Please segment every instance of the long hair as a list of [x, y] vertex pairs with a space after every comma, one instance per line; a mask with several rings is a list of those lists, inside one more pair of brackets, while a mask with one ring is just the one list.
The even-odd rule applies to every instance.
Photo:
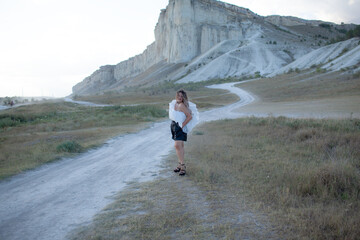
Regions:
[[187, 95], [185, 91], [185, 90], [182, 89], [176, 92], [177, 97], [179, 94], [182, 94], [183, 100], [184, 105], [190, 110], [189, 105], [189, 103]]

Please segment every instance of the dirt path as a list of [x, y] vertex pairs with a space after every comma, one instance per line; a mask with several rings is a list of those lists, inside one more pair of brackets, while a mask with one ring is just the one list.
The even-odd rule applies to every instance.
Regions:
[[[122, 190], [131, 181], [146, 181], [154, 178], [161, 168], [160, 164], [162, 156], [168, 154], [173, 147], [169, 129], [169, 121], [157, 123], [150, 128], [135, 134], [130, 134], [110, 140], [101, 148], [92, 150], [77, 157], [59, 161], [19, 175], [0, 183], [0, 239], [64, 239], [67, 233], [78, 226], [91, 221], [92, 217], [108, 204], [111, 203], [109, 197]], [[254, 101], [254, 97], [247, 92], [232, 86], [236, 83], [228, 83], [216, 86], [216, 88], [226, 89], [240, 96], [241, 101], [221, 108], [200, 113], [201, 121], [208, 121], [226, 118], [237, 118], [239, 114], [231, 111]]]
[[8, 109], [10, 107], [0, 105], [0, 111], [3, 110]]

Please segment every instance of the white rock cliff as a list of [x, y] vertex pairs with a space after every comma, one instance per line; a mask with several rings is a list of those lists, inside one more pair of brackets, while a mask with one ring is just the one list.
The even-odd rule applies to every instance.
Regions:
[[258, 15], [246, 9], [229, 4], [214, 0], [169, 0], [168, 6], [160, 14], [155, 30], [155, 41], [141, 54], [115, 65], [109, 65], [101, 67], [91, 75], [73, 87], [73, 94], [91, 94], [98, 93], [112, 89], [120, 89], [125, 86], [131, 86], [144, 85], [165, 80], [178, 80], [182, 82], [197, 81], [234, 76], [240, 76], [253, 74], [257, 72], [264, 76], [271, 74], [297, 59], [319, 47], [311, 34], [305, 34], [295, 27], [302, 25], [316, 26], [322, 21], [309, 21], [291, 17], [270, 16], [266, 18]]

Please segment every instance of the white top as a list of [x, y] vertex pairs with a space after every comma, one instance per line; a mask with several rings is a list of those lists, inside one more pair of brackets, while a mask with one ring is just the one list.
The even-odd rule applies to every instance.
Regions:
[[[169, 118], [174, 121], [179, 123], [180, 127], [181, 127], [186, 118], [186, 116], [183, 112], [175, 110], [175, 108], [176, 100], [173, 100], [173, 101], [169, 103]], [[189, 121], [183, 129], [184, 132], [187, 133], [191, 132], [191, 131], [199, 121], [199, 114], [195, 104], [191, 102], [189, 102], [189, 107], [191, 112], [192, 118], [193, 119]]]

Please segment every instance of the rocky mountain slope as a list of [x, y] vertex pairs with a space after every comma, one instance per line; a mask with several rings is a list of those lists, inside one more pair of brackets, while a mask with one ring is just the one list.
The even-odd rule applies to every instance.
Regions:
[[331, 71], [346, 70], [351, 67], [355, 72], [360, 71], [360, 38], [353, 38], [348, 40], [322, 47], [311, 52], [299, 58], [293, 62], [279, 69], [268, 75], [270, 77], [297, 69], [320, 68]]
[[[345, 32], [353, 26], [344, 24], [340, 25], [318, 21], [312, 21], [291, 17], [274, 16], [262, 17], [246, 9], [229, 4], [214, 0], [169, 0], [168, 6], [161, 11], [158, 22], [155, 28], [155, 42], [149, 45], [143, 53], [115, 65], [103, 66], [81, 82], [73, 87], [73, 94], [83, 95], [100, 93], [111, 90], [120, 90], [126, 86], [145, 86], [167, 80], [175, 80], [180, 82], [201, 81], [218, 78], [247, 76], [255, 74], [265, 76], [269, 76], [287, 71], [291, 68], [306, 68], [318, 63], [326, 64], [331, 59], [330, 69], [337, 69], [359, 63], [360, 49], [356, 45], [359, 40], [353, 40], [332, 45], [324, 46], [332, 39], [344, 36]], [[314, 59], [313, 55], [319, 57], [319, 52], [313, 52], [318, 50], [324, 54], [323, 60], [318, 59], [315, 63], [311, 63]], [[345, 65], [340, 57], [349, 59]], [[334, 52], [328, 57], [324, 56], [330, 51]], [[299, 60], [308, 55], [307, 59]], [[300, 64], [301, 60], [307, 64]]]

